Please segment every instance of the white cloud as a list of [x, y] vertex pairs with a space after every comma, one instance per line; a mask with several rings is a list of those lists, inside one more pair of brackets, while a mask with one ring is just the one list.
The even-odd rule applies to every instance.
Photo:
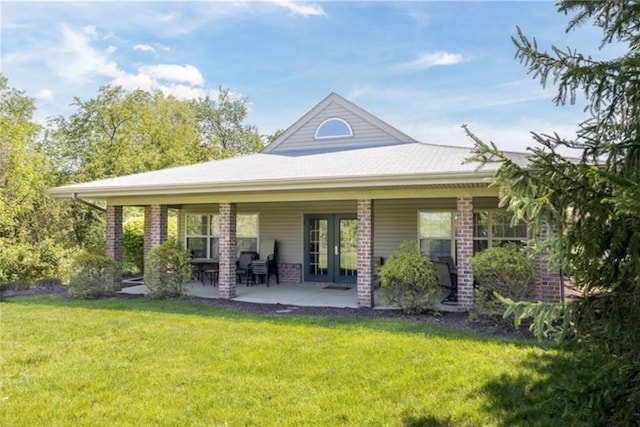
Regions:
[[77, 32], [66, 26], [62, 27], [62, 45], [58, 48], [53, 56], [49, 59], [51, 68], [59, 75], [69, 80], [80, 81], [84, 81], [95, 75], [111, 77], [117, 77], [121, 72], [118, 68], [117, 64], [109, 59], [109, 52], [103, 52], [96, 49], [92, 46], [86, 28], [81, 32]]
[[401, 64], [398, 68], [412, 70], [421, 70], [431, 68], [437, 66], [441, 66], [454, 65], [465, 60], [464, 55], [440, 51], [439, 52], [427, 53], [423, 53], [415, 60]]
[[112, 54], [116, 52], [118, 47], [111, 45], [106, 49], [106, 51], [108, 54]]
[[309, 3], [301, 4], [297, 2], [289, 0], [271, 0], [273, 4], [274, 4], [288, 10], [292, 15], [297, 15], [305, 17], [312, 16], [325, 16], [327, 15], [323, 8], [319, 5], [313, 3]]
[[52, 90], [48, 89], [42, 89], [36, 94], [36, 98], [42, 100], [49, 101], [53, 101], [54, 98]]
[[191, 85], [200, 86], [204, 84], [204, 78], [198, 69], [191, 65], [159, 64], [161, 65], [143, 66], [139, 68], [140, 73], [147, 75], [154, 79], [176, 81], [190, 83]]
[[204, 88], [205, 80], [199, 69], [192, 65], [163, 64], [145, 65], [140, 66], [135, 72], [128, 72], [120, 67], [110, 56], [115, 50], [110, 47], [104, 50], [97, 49], [90, 38], [92, 31], [76, 31], [63, 25], [61, 46], [55, 49], [48, 64], [57, 74], [66, 79], [77, 83], [98, 78], [107, 78], [111, 84], [122, 86], [125, 90], [134, 90], [138, 89], [147, 90], [159, 89], [164, 93], [182, 99], [186, 99], [209, 95], [215, 93]]
[[92, 25], [88, 25], [83, 28], [83, 32], [88, 35], [94, 37], [98, 36], [97, 35], [97, 31], [96, 27]]
[[153, 46], [146, 44], [137, 44], [132, 48], [135, 50], [145, 52], [156, 52], [155, 48]]

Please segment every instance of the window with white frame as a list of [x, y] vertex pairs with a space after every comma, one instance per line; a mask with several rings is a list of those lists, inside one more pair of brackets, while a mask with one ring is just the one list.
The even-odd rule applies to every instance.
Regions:
[[326, 120], [321, 123], [317, 128], [314, 137], [316, 139], [324, 139], [332, 138], [353, 137], [353, 132], [351, 126], [343, 119], [334, 117]]
[[[219, 214], [187, 214], [186, 219], [185, 246], [194, 258], [205, 258], [218, 259], [219, 255], [218, 251], [219, 233]], [[238, 254], [242, 251], [257, 251], [258, 245], [258, 214], [236, 214], [236, 225], [237, 247]]]
[[526, 223], [520, 222], [514, 226], [511, 225], [511, 214], [504, 211], [480, 211], [474, 213], [474, 253], [480, 252], [488, 248], [496, 246], [501, 246], [508, 243], [522, 244], [528, 239], [528, 235]]
[[442, 256], [454, 256], [454, 245], [455, 247], [453, 216], [452, 212], [444, 211], [440, 212], [426, 211], [420, 211], [418, 214], [418, 235], [421, 252], [432, 260], [437, 260]]

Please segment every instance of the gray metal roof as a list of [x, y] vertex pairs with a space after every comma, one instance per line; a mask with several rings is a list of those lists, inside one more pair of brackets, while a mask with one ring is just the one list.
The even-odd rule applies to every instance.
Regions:
[[[483, 182], [496, 171], [498, 164], [480, 165], [463, 161], [472, 154], [469, 148], [435, 145], [415, 142], [376, 147], [338, 150], [259, 153], [203, 163], [154, 171], [55, 188], [49, 191], [53, 196], [70, 197], [76, 192], [79, 196], [92, 197], [138, 194], [158, 192], [161, 188], [165, 193], [174, 190], [184, 193], [191, 192], [242, 190], [251, 188], [276, 190], [281, 189], [330, 188], [335, 185], [348, 185], [354, 188], [389, 185], [443, 184], [449, 182], [453, 184]], [[510, 153], [510, 157], [519, 164], [526, 165], [526, 153]]]

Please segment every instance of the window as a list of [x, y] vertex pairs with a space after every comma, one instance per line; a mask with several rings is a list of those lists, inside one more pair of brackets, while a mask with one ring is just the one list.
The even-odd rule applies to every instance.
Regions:
[[[217, 259], [219, 256], [218, 248], [219, 236], [219, 214], [186, 214], [186, 249], [190, 251], [194, 258], [210, 258]], [[244, 250], [257, 251], [258, 245], [258, 214], [238, 214], [236, 217], [236, 225], [237, 247], [238, 254]]]
[[317, 128], [315, 134], [314, 139], [325, 139], [334, 138], [349, 137], [353, 136], [352, 130], [349, 124], [345, 120], [338, 118], [330, 118], [321, 123]]
[[512, 243], [521, 244], [528, 239], [527, 228], [525, 222], [520, 222], [515, 226], [511, 226], [511, 214], [506, 212], [494, 211], [474, 212], [474, 253], [480, 252], [490, 247], [503, 245], [507, 243]]
[[422, 253], [431, 259], [436, 260], [441, 256], [453, 256], [454, 241], [453, 222], [453, 216], [451, 212], [419, 212], [419, 240]]

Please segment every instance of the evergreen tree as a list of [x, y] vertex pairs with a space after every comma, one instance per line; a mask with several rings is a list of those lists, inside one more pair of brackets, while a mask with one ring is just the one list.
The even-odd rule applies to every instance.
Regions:
[[[564, 50], [554, 46], [549, 52], [541, 50], [534, 39], [530, 39], [519, 30], [515, 42], [519, 59], [542, 85], [555, 84], [558, 90], [554, 102], [559, 105], [574, 103], [583, 94], [588, 101], [588, 119], [580, 124], [576, 139], [565, 139], [558, 135], [533, 134], [537, 145], [533, 148], [529, 167], [523, 170], [503, 156], [493, 143], [486, 144], [467, 129], [468, 134], [477, 142], [474, 160], [502, 162], [495, 183], [501, 187], [501, 201], [518, 217], [532, 220], [534, 233], [543, 222], [558, 225], [558, 234], [548, 248], [554, 261], [573, 278], [575, 285], [584, 292], [584, 298], [562, 305], [513, 303], [508, 311], [515, 313], [517, 320], [533, 314], [538, 335], [555, 332], [562, 343], [576, 353], [576, 360], [592, 372], [587, 381], [577, 383], [564, 397], [568, 407], [595, 425], [638, 425], [640, 420], [640, 3], [634, 0], [566, 0], [558, 3], [558, 11], [570, 15], [567, 31], [589, 22], [602, 31], [602, 47], [615, 42], [627, 48], [622, 56], [608, 60], [597, 60], [570, 49]], [[580, 160], [567, 159], [556, 153], [559, 146], [581, 150]]]

